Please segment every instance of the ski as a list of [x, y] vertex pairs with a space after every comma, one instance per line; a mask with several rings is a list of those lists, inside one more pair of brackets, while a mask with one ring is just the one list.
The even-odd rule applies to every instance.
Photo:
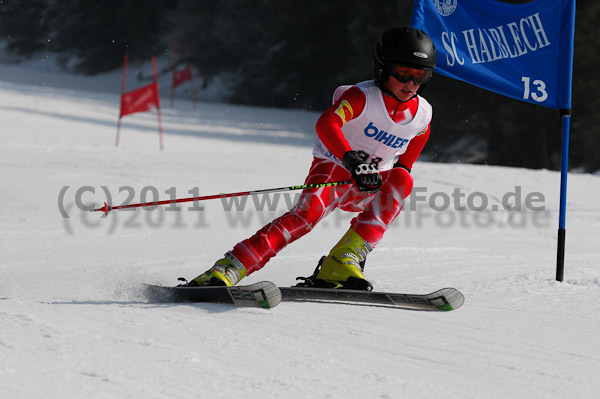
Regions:
[[278, 287], [270, 282], [264, 281], [249, 285], [226, 287], [225, 286], [191, 287], [178, 286], [174, 287], [151, 285], [145, 285], [145, 293], [148, 299], [152, 302], [159, 302], [163, 303], [176, 302], [198, 302], [221, 303], [251, 307], [272, 308], [278, 305], [282, 299], [282, 295]]
[[363, 291], [357, 290], [298, 287], [280, 287], [283, 301], [305, 301], [335, 303], [357, 303], [374, 306], [387, 306], [422, 310], [437, 311], [449, 311], [457, 309], [463, 305], [465, 299], [462, 293], [454, 288], [444, 288], [428, 294], [413, 294], [382, 292]]

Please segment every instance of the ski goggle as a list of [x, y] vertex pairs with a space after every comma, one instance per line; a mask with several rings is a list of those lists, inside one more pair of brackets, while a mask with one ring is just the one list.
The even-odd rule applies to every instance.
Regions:
[[430, 79], [432, 75], [433, 70], [431, 68], [421, 69], [412, 68], [399, 65], [395, 66], [392, 66], [389, 72], [395, 78], [402, 83], [406, 83], [411, 81], [415, 84], [420, 85], [427, 83]]

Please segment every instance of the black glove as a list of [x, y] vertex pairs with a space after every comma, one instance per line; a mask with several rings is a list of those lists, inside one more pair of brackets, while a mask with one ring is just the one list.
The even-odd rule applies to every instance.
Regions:
[[375, 165], [365, 162], [368, 155], [363, 152], [353, 151], [348, 151], [343, 155], [342, 163], [346, 169], [348, 169], [354, 178], [354, 182], [359, 191], [369, 193], [374, 193], [378, 191], [382, 184], [382, 178]]

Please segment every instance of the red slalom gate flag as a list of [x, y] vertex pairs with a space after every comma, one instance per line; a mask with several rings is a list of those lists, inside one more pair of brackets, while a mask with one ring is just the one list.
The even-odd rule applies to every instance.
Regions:
[[189, 48], [186, 44], [185, 51], [187, 60], [185, 68], [181, 70], [177, 70], [178, 59], [177, 42], [173, 42], [173, 58], [172, 65], [173, 73], [170, 99], [171, 97], [170, 106], [172, 109], [174, 105], [174, 98], [175, 88], [179, 86], [188, 81], [190, 81], [191, 92], [193, 101], [193, 106], [196, 110], [196, 99], [195, 90], [191, 68]]
[[157, 81], [148, 85], [124, 94], [121, 99], [121, 106], [120, 117], [126, 116], [134, 113], [148, 111], [154, 108], [160, 108], [159, 91]]
[[127, 72], [128, 54], [125, 54], [123, 75], [121, 93], [121, 97], [120, 112], [117, 127], [117, 133], [115, 146], [119, 146], [121, 120], [124, 116], [157, 108], [160, 150], [164, 149], [163, 142], [162, 121], [160, 107], [160, 99], [155, 59], [153, 56], [152, 61], [154, 82], [150, 84], [132, 91], [125, 93], [125, 88]]
[[177, 87], [189, 80], [193, 79], [192, 78], [190, 67], [188, 64], [185, 69], [181, 70], [174, 70], [173, 77], [173, 87]]

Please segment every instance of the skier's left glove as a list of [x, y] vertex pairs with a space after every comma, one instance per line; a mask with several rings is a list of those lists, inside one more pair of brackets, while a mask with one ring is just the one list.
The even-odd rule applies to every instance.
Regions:
[[354, 182], [359, 191], [369, 193], [374, 193], [378, 191], [382, 184], [382, 177], [374, 164], [367, 163], [363, 152], [362, 154], [357, 151], [348, 151], [343, 155], [342, 163], [346, 169], [348, 169], [354, 178]]

